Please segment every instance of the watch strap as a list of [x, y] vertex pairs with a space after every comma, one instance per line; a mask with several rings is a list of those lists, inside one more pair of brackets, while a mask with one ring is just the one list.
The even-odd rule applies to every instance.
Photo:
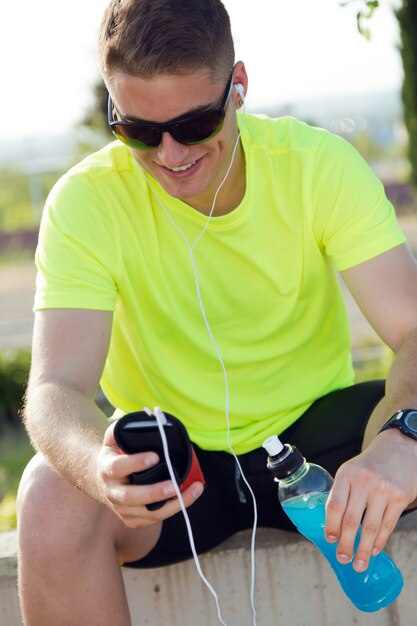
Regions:
[[412, 429], [405, 424], [404, 420], [408, 413], [417, 413], [417, 409], [406, 408], [408, 409], [401, 409], [397, 411], [384, 423], [379, 432], [382, 432], [391, 428], [398, 428], [402, 433], [411, 438], [417, 440], [417, 430]]
[[403, 414], [404, 410], [398, 410], [384, 423], [379, 432], [382, 432], [393, 427], [395, 427], [395, 421]]

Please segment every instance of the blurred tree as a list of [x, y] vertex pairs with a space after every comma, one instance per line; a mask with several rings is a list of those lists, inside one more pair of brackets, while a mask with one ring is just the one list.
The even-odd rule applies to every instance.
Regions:
[[[18, 166], [9, 165], [11, 166], [0, 167], [0, 231], [12, 231], [22, 229], [27, 229], [36, 228], [39, 224], [44, 201], [52, 186], [63, 172], [61, 170], [54, 172], [44, 172], [30, 175]], [[31, 185], [35, 182], [39, 196], [36, 200], [33, 196], [31, 192]]]
[[22, 349], [13, 354], [9, 354], [0, 352], [0, 433], [2, 434], [7, 425], [17, 427], [21, 424], [19, 414], [20, 409], [28, 377], [30, 365], [30, 350], [26, 349]]
[[[417, 0], [401, 0], [401, 5], [394, 13], [398, 20], [400, 29], [400, 38], [401, 42], [400, 49], [404, 73], [402, 89], [403, 113], [405, 125], [408, 133], [409, 141], [408, 155], [411, 167], [411, 179], [414, 185], [417, 186]], [[379, 5], [379, 0], [342, 0], [339, 5], [344, 6], [355, 4], [360, 6], [356, 16], [358, 30], [365, 38], [370, 39], [369, 20]]]
[[399, 22], [401, 42], [401, 52], [404, 74], [402, 89], [402, 98], [404, 106], [404, 119], [409, 137], [409, 156], [411, 167], [412, 182], [417, 186], [417, 0], [402, 0], [402, 5], [395, 13]]
[[22, 225], [31, 224], [33, 220], [33, 213], [30, 196], [29, 183], [27, 175], [19, 169], [9, 166], [0, 169], [0, 231], [7, 230], [14, 230]]
[[111, 137], [113, 136], [108, 128], [107, 117], [108, 92], [103, 80], [99, 78], [93, 88], [93, 102], [91, 106], [87, 111], [82, 120], [82, 124], [93, 131], [102, 133], [106, 133]]
[[78, 148], [79, 156], [82, 157], [100, 148], [105, 144], [114, 139], [114, 135], [110, 131], [107, 121], [107, 113], [108, 91], [101, 77], [100, 76], [92, 89], [92, 103], [81, 120], [81, 124], [85, 132], [81, 134], [78, 143]]
[[342, 0], [338, 3], [343, 7], [349, 5], [356, 4], [360, 6], [358, 10], [356, 15], [357, 25], [358, 31], [368, 40], [370, 40], [371, 34], [368, 26], [369, 22], [368, 22], [379, 5], [379, 0]]

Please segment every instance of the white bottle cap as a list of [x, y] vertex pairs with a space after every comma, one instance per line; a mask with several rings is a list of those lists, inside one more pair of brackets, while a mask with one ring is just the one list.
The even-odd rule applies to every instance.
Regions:
[[279, 439], [278, 436], [275, 435], [268, 438], [264, 441], [262, 445], [266, 450], [268, 453], [270, 457], [276, 456], [278, 454], [283, 450], [284, 446]]

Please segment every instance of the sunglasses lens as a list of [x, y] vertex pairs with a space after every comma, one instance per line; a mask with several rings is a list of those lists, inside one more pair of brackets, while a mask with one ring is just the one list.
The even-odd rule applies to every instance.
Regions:
[[161, 133], [156, 127], [141, 127], [137, 125], [123, 125], [115, 124], [112, 129], [118, 139], [130, 147], [143, 150], [150, 149], [158, 146], [161, 140]]
[[[174, 138], [177, 141], [183, 144], [190, 145], [197, 144], [205, 141], [216, 135], [222, 128], [225, 115], [223, 111], [211, 111], [195, 117], [184, 120], [176, 124], [171, 124], [165, 128]], [[150, 125], [129, 124], [129, 125], [114, 123], [112, 129], [116, 137], [121, 141], [133, 149], [148, 150], [156, 147], [160, 144], [164, 128]]]
[[170, 128], [170, 132], [175, 139], [180, 142], [188, 145], [201, 143], [209, 139], [218, 133], [223, 126], [224, 114], [218, 111], [213, 111], [185, 121]]

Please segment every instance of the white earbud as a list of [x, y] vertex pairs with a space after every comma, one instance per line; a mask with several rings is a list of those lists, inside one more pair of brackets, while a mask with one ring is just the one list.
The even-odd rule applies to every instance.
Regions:
[[242, 101], [242, 105], [244, 100], [245, 95], [244, 92], [244, 88], [242, 84], [240, 83], [236, 83], [235, 85], [234, 83], [234, 87], [238, 93]]

